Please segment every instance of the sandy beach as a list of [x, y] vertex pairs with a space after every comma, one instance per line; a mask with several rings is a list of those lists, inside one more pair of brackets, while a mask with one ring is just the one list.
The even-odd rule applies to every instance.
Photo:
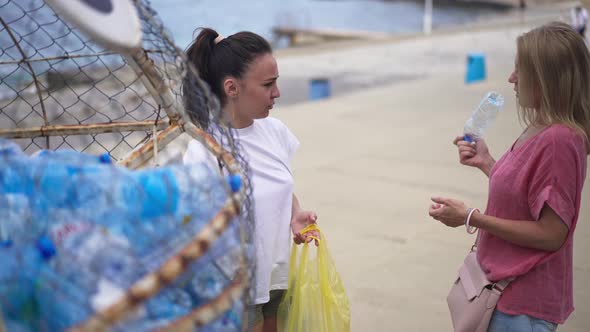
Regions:
[[[523, 130], [517, 119], [514, 93], [507, 79], [513, 68], [516, 36], [541, 22], [563, 18], [563, 11], [556, 10], [555, 14], [463, 31], [444, 32], [427, 37], [348, 43], [330, 49], [330, 44], [308, 50], [297, 49], [277, 52], [283, 101], [272, 114], [285, 122], [302, 142], [294, 161], [297, 195], [305, 208], [316, 210], [350, 299], [353, 331], [453, 331], [445, 298], [459, 266], [474, 240], [463, 228], [449, 229], [427, 216], [431, 196], [438, 195], [462, 199], [470, 206], [485, 209], [487, 197], [487, 178], [477, 170], [460, 165], [452, 139], [461, 133], [464, 122], [485, 93], [494, 89], [506, 97], [505, 109], [485, 135], [493, 155], [499, 159]], [[590, 289], [587, 284], [590, 279], [590, 243], [586, 240], [590, 235], [590, 181], [587, 177], [582, 202], [582, 209], [575, 237], [574, 272], [575, 311], [560, 331], [575, 332], [589, 331], [590, 323]], [[475, 84], [465, 85], [466, 55], [471, 52], [484, 52], [487, 68], [487, 80]], [[317, 102], [299, 102], [307, 97], [307, 81], [316, 75], [330, 78], [335, 91], [335, 97]]]

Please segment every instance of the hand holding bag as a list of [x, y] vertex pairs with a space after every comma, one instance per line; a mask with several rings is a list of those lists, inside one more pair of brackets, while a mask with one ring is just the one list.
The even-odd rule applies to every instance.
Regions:
[[302, 234], [314, 230], [320, 233], [317, 250], [311, 249], [308, 243], [293, 247], [290, 261], [289, 286], [278, 309], [277, 321], [278, 331], [285, 332], [350, 332], [350, 315], [349, 302], [344, 288], [328, 250], [326, 237], [319, 230], [316, 224], [312, 224], [301, 231]]

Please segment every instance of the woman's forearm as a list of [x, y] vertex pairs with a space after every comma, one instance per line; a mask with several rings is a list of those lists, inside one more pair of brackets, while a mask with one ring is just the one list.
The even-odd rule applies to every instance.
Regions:
[[555, 251], [559, 249], [567, 237], [567, 228], [560, 220], [559, 223], [542, 221], [507, 220], [478, 213], [474, 213], [470, 221], [470, 225], [484, 230], [500, 238], [512, 243], [523, 247], [548, 251]]
[[480, 168], [483, 173], [489, 178], [491, 171], [494, 166], [496, 162], [496, 160], [494, 160], [490, 155], [490, 159]]
[[295, 194], [293, 194], [292, 197], [292, 212], [291, 216], [293, 216], [297, 214], [301, 209], [299, 202]]

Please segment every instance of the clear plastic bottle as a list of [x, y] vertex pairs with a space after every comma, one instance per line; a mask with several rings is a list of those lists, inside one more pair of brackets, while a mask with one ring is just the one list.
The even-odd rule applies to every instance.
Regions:
[[16, 241], [24, 241], [32, 231], [33, 223], [28, 197], [19, 193], [14, 194], [8, 193], [10, 194], [0, 194], [0, 245], [10, 245]]
[[28, 331], [26, 330], [35, 331], [34, 327], [37, 322], [37, 317], [31, 309], [36, 306], [36, 301], [34, 297], [34, 290], [39, 271], [44, 263], [51, 254], [51, 248], [46, 247], [45, 239], [41, 238], [35, 243], [24, 244], [19, 241], [12, 244], [5, 244], [0, 247], [0, 255], [2, 264], [0, 264], [0, 316], [4, 316], [5, 322], [7, 325], [7, 331]]
[[111, 234], [100, 225], [70, 223], [53, 224], [50, 233], [50, 238], [56, 249], [56, 254], [43, 267], [40, 273], [36, 295], [40, 310], [41, 318], [47, 325], [51, 331], [63, 331], [85, 320], [95, 312], [105, 308], [119, 300], [127, 289], [137, 280], [146, 273], [143, 267], [134, 255], [130, 246], [126, 239]]
[[[174, 166], [142, 171], [133, 171], [70, 152], [45, 154], [32, 158], [25, 155], [6, 157], [4, 167], [0, 168], [0, 219], [13, 214], [34, 224], [28, 230], [31, 241], [45, 234], [50, 245], [44, 247], [48, 257], [37, 271], [33, 290], [38, 306], [40, 319], [49, 331], [62, 331], [85, 320], [95, 312], [112, 304], [136, 281], [157, 268], [182, 246], [194, 237], [228, 200], [228, 184], [216, 169], [205, 163], [188, 166]], [[137, 326], [147, 326], [163, 324], [218, 295], [229, 282], [222, 271], [202, 258], [200, 268], [195, 261], [181, 279], [157, 296], [143, 309], [145, 321], [136, 320]], [[234, 226], [226, 230], [206, 258], [240, 244]], [[20, 238], [18, 228], [0, 221], [0, 239]], [[0, 282], [13, 277], [13, 267], [9, 270], [0, 268]], [[11, 300], [20, 301], [13, 293], [7, 293]], [[11, 291], [0, 284], [0, 293]], [[5, 251], [5, 255], [16, 255], [15, 251]], [[9, 319], [17, 323], [19, 317]], [[20, 282], [17, 275], [14, 282]]]
[[0, 155], [0, 163], [3, 165], [0, 168], [0, 194], [7, 193], [16, 193], [31, 194], [34, 192], [33, 188], [34, 184], [29, 173], [28, 156], [20, 153], [15, 153], [4, 151]]
[[242, 331], [242, 314], [244, 311], [244, 306], [242, 302], [236, 301], [229, 310], [224, 313], [212, 323], [202, 328], [200, 331], [207, 332], [238, 332]]
[[221, 294], [224, 288], [228, 285], [230, 281], [216, 265], [212, 263], [204, 265], [199, 264], [192, 267], [194, 272], [194, 277], [191, 279], [189, 289], [194, 297], [197, 298], [199, 303], [205, 303], [213, 299]]
[[[224, 181], [219, 175], [217, 171], [210, 168], [206, 163], [188, 166], [175, 166], [134, 173], [127, 183], [143, 191], [142, 199], [139, 204], [140, 226], [143, 238], [133, 241], [136, 248], [146, 248], [153, 254], [158, 256], [160, 249], [155, 243], [165, 242], [168, 247], [164, 250], [169, 250], [173, 247], [177, 248], [183, 245], [199, 232], [206, 223], [211, 220], [227, 201], [228, 195]], [[160, 259], [156, 257], [153, 261], [159, 263]]]
[[25, 156], [24, 152], [21, 149], [17, 144], [12, 141], [2, 138], [0, 138], [0, 157], [4, 158], [7, 157], [14, 156], [18, 157]]
[[167, 320], [172, 321], [180, 318], [186, 315], [191, 311], [193, 304], [191, 297], [185, 290], [175, 287], [170, 287], [161, 291], [154, 297], [147, 301], [146, 306], [149, 315], [149, 319], [154, 320]]
[[485, 131], [496, 117], [503, 107], [504, 103], [504, 98], [501, 94], [491, 91], [493, 92], [488, 92], [480, 102], [477, 107], [473, 112], [470, 118], [466, 122], [464, 128], [464, 140], [471, 143], [476, 141], [478, 139], [483, 137]]

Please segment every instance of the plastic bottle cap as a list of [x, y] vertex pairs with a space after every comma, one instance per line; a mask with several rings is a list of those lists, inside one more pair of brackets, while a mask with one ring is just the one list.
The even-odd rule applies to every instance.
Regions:
[[105, 154], [101, 154], [99, 157], [100, 162], [106, 164], [111, 164], [112, 162], [112, 161], [108, 153], [103, 153]]
[[47, 260], [56, 255], [56, 249], [54, 244], [52, 240], [46, 236], [42, 236], [38, 239], [37, 243], [37, 247], [39, 250], [43, 258]]
[[228, 182], [232, 191], [232, 192], [236, 193], [240, 191], [242, 183], [241, 178], [238, 174], [232, 174], [228, 176]]
[[504, 105], [504, 98], [501, 94], [494, 91], [490, 91], [487, 95], [487, 98], [490, 102], [496, 106], [501, 107]]
[[463, 140], [469, 143], [474, 143], [475, 141], [473, 137], [469, 135], [464, 135]]

